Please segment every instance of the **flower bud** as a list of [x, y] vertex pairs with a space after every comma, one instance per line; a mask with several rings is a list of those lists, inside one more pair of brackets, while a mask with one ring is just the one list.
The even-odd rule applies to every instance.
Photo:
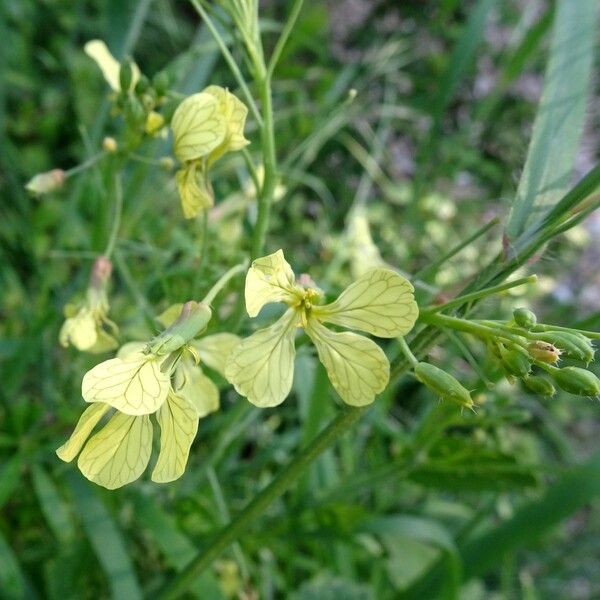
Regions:
[[122, 91], [126, 91], [130, 90], [132, 84], [133, 78], [133, 70], [132, 61], [129, 59], [125, 59], [123, 63], [121, 64], [119, 72], [119, 78], [120, 88]]
[[600, 396], [600, 381], [595, 374], [582, 368], [571, 366], [558, 369], [553, 369], [551, 373], [552, 378], [561, 389], [570, 393], [581, 396], [592, 397]]
[[513, 318], [516, 324], [526, 329], [530, 329], [536, 325], [537, 321], [536, 315], [530, 310], [526, 308], [521, 308], [514, 309], [513, 314]]
[[42, 195], [62, 188], [66, 179], [65, 172], [61, 169], [54, 169], [49, 171], [37, 174], [24, 186], [26, 190], [36, 195]]
[[112, 137], [107, 136], [103, 138], [102, 145], [103, 149], [107, 152], [111, 153], [115, 153], [117, 151], [118, 147], [117, 141]]
[[136, 93], [141, 94], [145, 92], [149, 89], [150, 85], [150, 83], [148, 79], [145, 75], [141, 75], [138, 81], [137, 82], [135, 89]]
[[175, 322], [152, 340], [148, 345], [146, 351], [159, 356], [169, 354], [177, 350], [186, 344], [205, 329], [213, 313], [207, 304], [191, 301], [187, 301], [182, 307], [180, 315]]
[[538, 339], [551, 343], [561, 351], [561, 355], [570, 358], [578, 360], [588, 364], [594, 359], [594, 349], [591, 340], [581, 334], [574, 332], [550, 331], [537, 334]]
[[514, 376], [520, 378], [527, 377], [531, 370], [531, 358], [527, 352], [521, 348], [515, 346], [509, 349], [502, 346], [500, 348], [501, 360], [502, 364], [509, 373]]
[[417, 364], [414, 370], [417, 379], [443, 400], [449, 400], [464, 407], [472, 408], [474, 404], [469, 391], [457, 380], [453, 376], [433, 365], [428, 363], [422, 362]]
[[127, 100], [125, 107], [125, 114], [128, 125], [132, 127], [136, 127], [141, 123], [145, 123], [146, 112], [142, 104], [138, 98], [134, 96], [130, 96]]
[[167, 92], [168, 88], [170, 82], [168, 73], [164, 71], [160, 71], [154, 75], [152, 80], [152, 84], [156, 92], [159, 96], [163, 96]]
[[175, 164], [174, 160], [170, 157], [160, 157], [159, 162], [160, 166], [165, 170], [169, 172], [173, 170], [175, 168]]
[[527, 377], [522, 380], [523, 384], [532, 392], [538, 395], [546, 397], [550, 397], [554, 395], [556, 391], [554, 386], [548, 378], [541, 376], [532, 375]]
[[112, 262], [107, 257], [100, 255], [102, 256], [97, 257], [92, 268], [90, 279], [90, 287], [99, 288], [106, 286], [112, 272]]
[[553, 344], [542, 341], [536, 341], [528, 344], [528, 351], [531, 357], [539, 361], [550, 364], [558, 362], [561, 354], [560, 350], [553, 345]]
[[158, 133], [165, 123], [164, 119], [161, 114], [155, 111], [150, 111], [146, 118], [145, 126], [145, 130], [147, 134], [152, 135]]

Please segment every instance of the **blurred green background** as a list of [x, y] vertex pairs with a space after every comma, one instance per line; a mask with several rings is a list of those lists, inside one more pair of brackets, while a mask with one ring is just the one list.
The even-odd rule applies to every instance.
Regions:
[[[103, 38], [116, 56], [132, 55], [147, 75], [167, 69], [175, 90], [187, 95], [212, 82], [236, 90], [235, 82], [192, 6], [184, 2], [97, 0], [90, 1], [4, 0], [0, 9], [0, 200], [0, 598], [149, 598], [235, 515], [338, 410], [318, 364], [308, 352], [300, 352], [293, 397], [276, 411], [245, 410], [229, 387], [221, 396], [223, 411], [202, 421], [184, 478], [163, 487], [144, 479], [112, 494], [87, 482], [72, 465], [62, 465], [53, 452], [70, 433], [82, 409], [80, 378], [99, 359], [58, 346], [64, 304], [85, 290], [92, 260], [106, 244], [112, 211], [110, 162], [70, 180], [65, 190], [37, 199], [22, 187], [37, 172], [74, 166], [96, 152], [104, 135], [117, 135], [122, 124], [110, 115], [107, 88], [95, 64], [82, 52], [84, 42]], [[193, 585], [188, 597], [328, 599], [409, 598], [598, 598], [600, 545], [600, 427], [597, 403], [564, 394], [543, 402], [502, 381], [474, 344], [475, 361], [496, 386], [489, 388], [450, 342], [435, 349], [435, 358], [461, 375], [483, 402], [478, 415], [451, 414], [410, 378], [385, 392], [354, 431], [312, 465], [303, 479]], [[419, 271], [495, 216], [505, 219], [522, 169], [541, 92], [555, 7], [546, 0], [333, 1], [307, 2], [277, 70], [274, 86], [278, 154], [282, 173], [283, 197], [275, 206], [268, 251], [283, 247], [298, 273], [305, 270], [333, 291], [349, 282], [344, 221], [352, 205], [365, 204], [374, 239], [385, 259], [408, 273]], [[197, 222], [183, 221], [171, 173], [145, 162], [130, 161], [125, 172], [125, 209], [111, 294], [111, 316], [119, 323], [123, 342], [154, 334], [152, 317], [172, 303], [202, 295], [224, 269], [243, 257], [249, 217], [234, 206], [253, 202], [242, 158], [234, 155], [220, 166], [215, 191], [223, 206], [234, 207], [230, 216], [214, 212], [208, 239]], [[597, 329], [600, 322], [600, 217], [596, 215], [550, 245], [541, 259], [527, 270], [541, 276], [538, 285], [481, 305], [485, 316], [507, 318], [514, 306], [531, 305], [543, 322]], [[422, 282], [433, 294], [452, 294], [500, 249], [500, 226]], [[596, 80], [574, 169], [578, 179], [598, 162], [600, 114]], [[288, 2], [263, 2], [262, 24], [268, 46], [288, 12]], [[155, 140], [139, 151], [147, 158], [170, 155], [169, 141]], [[258, 156], [256, 126], [249, 120], [250, 154]]]

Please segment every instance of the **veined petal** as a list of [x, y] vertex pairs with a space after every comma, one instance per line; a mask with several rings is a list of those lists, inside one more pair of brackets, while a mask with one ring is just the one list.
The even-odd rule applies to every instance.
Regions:
[[220, 145], [211, 151], [209, 158], [209, 164], [215, 161], [227, 152], [239, 150], [251, 142], [244, 137], [244, 127], [248, 112], [247, 107], [233, 94], [226, 89], [219, 86], [211, 85], [204, 89], [203, 92], [211, 95], [216, 98], [219, 103], [219, 110], [225, 120], [226, 126], [226, 133], [224, 138]]
[[[113, 91], [120, 92], [120, 64], [111, 53], [104, 41], [95, 39], [88, 41], [84, 47], [85, 53], [96, 62], [103, 74], [105, 79]], [[136, 64], [132, 62], [132, 80], [130, 90], [126, 91], [132, 91], [135, 87], [140, 77], [140, 70]]]
[[214, 197], [204, 168], [196, 164], [196, 162], [192, 162], [176, 172], [175, 177], [181, 202], [184, 217], [188, 219], [193, 218], [205, 210], [214, 205]]
[[183, 303], [176, 303], [171, 305], [166, 309], [162, 313], [155, 318], [164, 328], [167, 328], [175, 322], [180, 315], [183, 307]]
[[309, 319], [306, 331], [316, 346], [319, 358], [326, 370], [332, 384], [345, 403], [354, 406], [364, 406], [372, 403], [376, 395], [385, 389], [389, 379], [389, 361], [380, 347], [373, 341], [361, 335], [349, 332], [335, 332], [328, 329], [314, 319]]
[[366, 332], [379, 337], [388, 338], [403, 336], [411, 330], [418, 316], [418, 308], [413, 295], [414, 289], [409, 281], [392, 270], [378, 268], [370, 271], [346, 288], [336, 300], [330, 304], [312, 307], [312, 314], [318, 320]]
[[294, 310], [288, 310], [278, 321], [269, 327], [258, 331], [242, 341], [230, 354], [225, 371], [226, 378], [232, 383], [238, 393], [248, 398], [250, 402], [260, 407], [271, 407], [280, 404], [288, 395], [292, 386], [295, 354], [295, 336], [297, 316]]
[[213, 95], [201, 92], [190, 96], [183, 100], [174, 113], [171, 122], [171, 126], [174, 136], [174, 152], [177, 158], [182, 162], [197, 160], [206, 156], [223, 142], [226, 134], [226, 122], [219, 109], [219, 102]]
[[152, 426], [148, 415], [131, 416], [117, 412], [102, 429], [91, 438], [85, 446], [78, 459], [78, 466], [84, 476], [94, 482], [109, 489], [115, 489], [133, 481], [140, 476], [148, 464], [151, 452], [152, 443]]
[[128, 342], [122, 345], [117, 352], [116, 357], [122, 359], [127, 359], [133, 355], [142, 353], [148, 344], [146, 342], [136, 341], [131, 341], [133, 342]]
[[184, 472], [187, 462], [191, 445], [197, 432], [199, 416], [195, 409], [184, 399], [170, 392], [167, 400], [158, 411], [156, 416], [161, 430], [160, 439], [160, 451], [158, 459], [151, 476], [152, 481], [159, 483], [170, 482], [180, 477]]
[[110, 405], [98, 403], [87, 407], [80, 417], [76, 426], [68, 441], [56, 450], [56, 453], [60, 459], [66, 462], [72, 461], [79, 452], [87, 440], [93, 429], [110, 408]]
[[216, 385], [203, 372], [200, 366], [196, 365], [187, 357], [181, 359], [176, 371], [175, 378], [175, 392], [195, 409], [199, 417], [204, 417], [210, 413], [219, 409], [219, 391]]
[[82, 394], [85, 402], [103, 402], [128, 415], [141, 415], [154, 413], [166, 399], [170, 385], [170, 378], [169, 373], [163, 373], [160, 369], [160, 361], [152, 355], [145, 355], [140, 353], [131, 355], [127, 358], [114, 358], [101, 363], [86, 373], [82, 382]]
[[295, 283], [295, 277], [290, 265], [286, 262], [282, 249], [273, 254], [254, 260], [247, 274], [245, 286], [245, 299], [247, 311], [250, 317], [256, 317], [264, 305], [273, 302], [283, 301], [287, 303], [294, 303], [298, 298], [299, 288]]
[[115, 337], [114, 337], [99, 326], [98, 325], [97, 332], [97, 337], [96, 341], [93, 346], [88, 349], [88, 352], [96, 354], [104, 353], [113, 350], [118, 347], [118, 342]]
[[206, 336], [191, 342], [191, 344], [197, 351], [202, 362], [225, 377], [225, 367], [229, 355], [236, 346], [241, 342], [241, 338], [236, 335], [229, 333], [217, 333], [217, 334]]

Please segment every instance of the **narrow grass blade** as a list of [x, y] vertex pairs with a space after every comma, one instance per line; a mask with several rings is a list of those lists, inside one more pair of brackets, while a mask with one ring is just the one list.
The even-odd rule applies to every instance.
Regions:
[[511, 240], [523, 232], [531, 218], [541, 210], [548, 211], [564, 194], [570, 185], [574, 162], [579, 145], [585, 115], [586, 99], [589, 87], [596, 29], [595, 24], [598, 6], [597, 0], [560, 0], [554, 21], [553, 36], [541, 103], [537, 112], [527, 158], [507, 224], [507, 234]]
[[55, 536], [61, 543], [66, 544], [75, 538], [75, 527], [72, 515], [66, 502], [61, 498], [54, 482], [46, 472], [39, 465], [34, 465], [32, 472], [33, 487], [39, 503], [42, 512]]
[[27, 587], [26, 582], [18, 561], [7, 541], [0, 532], [0, 597], [7, 600], [24, 600], [27, 596]]
[[116, 600], [142, 600], [142, 593], [134, 571], [131, 559], [127, 551], [125, 542], [117, 525], [92, 486], [75, 473], [69, 473], [68, 482], [73, 494], [73, 500], [84, 529], [105, 575], [111, 590], [112, 597]]

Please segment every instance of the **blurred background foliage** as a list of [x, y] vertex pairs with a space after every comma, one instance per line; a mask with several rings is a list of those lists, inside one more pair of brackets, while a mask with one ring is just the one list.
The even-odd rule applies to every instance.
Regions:
[[[237, 88], [215, 44], [189, 3], [179, 2], [96, 0], [4, 0], [1, 7], [0, 203], [0, 598], [134, 598], [151, 595], [209, 541], [338, 410], [323, 373], [309, 352], [300, 351], [293, 398], [276, 410], [249, 410], [230, 389], [222, 397], [223, 411], [202, 421], [185, 477], [164, 487], [142, 480], [112, 494], [88, 483], [73, 466], [60, 463], [53, 453], [71, 430], [81, 411], [80, 380], [97, 359], [57, 345], [64, 304], [85, 290], [92, 258], [104, 248], [112, 215], [111, 160], [70, 181], [64, 190], [42, 198], [28, 197], [22, 186], [36, 172], [73, 166], [95, 153], [104, 135], [119, 135], [120, 120], [111, 118], [105, 83], [81, 47], [90, 38], [103, 38], [118, 57], [131, 53], [147, 75], [167, 69], [175, 90], [187, 95], [210, 83]], [[597, 403], [563, 394], [544, 402], [503, 381], [476, 344], [466, 352], [459, 341], [446, 338], [433, 354], [475, 390], [481, 405], [477, 414], [462, 415], [443, 405], [409, 377], [388, 389], [350, 435], [316, 461], [297, 485], [191, 587], [189, 597], [326, 599], [415, 598], [597, 598], [600, 594], [597, 560], [600, 555], [600, 432]], [[326, 291], [336, 291], [350, 279], [347, 218], [353, 208], [363, 207], [384, 260], [408, 273], [418, 272], [491, 219], [506, 217], [522, 170], [543, 82], [555, 5], [545, 0], [407, 2], [335, 0], [306, 4], [277, 70], [274, 86], [277, 142], [282, 178], [267, 250], [283, 247], [296, 272], [308, 271]], [[183, 221], [171, 173], [147, 162], [131, 160], [126, 169], [124, 213], [111, 296], [111, 316], [119, 323], [123, 342], [154, 334], [153, 316], [174, 302], [201, 297], [224, 269], [242, 258], [253, 213], [254, 194], [241, 155], [232, 155], [216, 167], [215, 190], [219, 201], [209, 217], [209, 237], [197, 221]], [[527, 269], [540, 275], [539, 284], [481, 304], [486, 317], [508, 318], [515, 305], [533, 306], [541, 321], [596, 329], [600, 321], [599, 216], [595, 215], [551, 244], [541, 259]], [[501, 248], [501, 225], [418, 282], [418, 292], [450, 297]], [[588, 103], [583, 140], [575, 165], [577, 180], [597, 163], [600, 113], [596, 88]], [[262, 27], [269, 41], [290, 9], [287, 2], [263, 2]], [[170, 154], [169, 141], [156, 139], [139, 150], [146, 159]], [[219, 310], [225, 324], [234, 322], [235, 286]], [[258, 158], [256, 126], [249, 120], [250, 153]]]

